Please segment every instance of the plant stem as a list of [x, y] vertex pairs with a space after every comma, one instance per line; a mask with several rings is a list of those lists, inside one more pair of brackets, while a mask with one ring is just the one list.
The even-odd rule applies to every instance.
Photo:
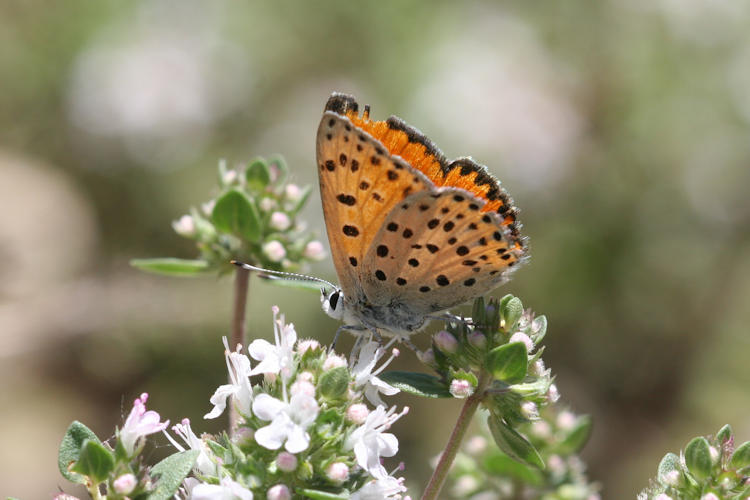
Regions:
[[[235, 272], [234, 300], [233, 313], [231, 332], [230, 350], [234, 350], [239, 343], [245, 346], [245, 321], [250, 275], [250, 271], [244, 268], [238, 267]], [[229, 433], [231, 437], [234, 433], [238, 424], [239, 416], [234, 404], [231, 403], [229, 413]]]
[[460, 413], [450, 437], [443, 451], [433, 474], [420, 500], [436, 500], [441, 490], [451, 466], [459, 449], [474, 414], [479, 406], [485, 395], [485, 387], [487, 383], [487, 376], [482, 372], [479, 380], [476, 391], [470, 396], [466, 400]]

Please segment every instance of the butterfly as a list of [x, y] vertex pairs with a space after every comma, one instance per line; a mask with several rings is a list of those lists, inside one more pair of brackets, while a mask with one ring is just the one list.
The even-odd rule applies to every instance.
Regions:
[[418, 130], [393, 115], [385, 121], [371, 121], [369, 105], [360, 114], [358, 103], [353, 96], [334, 92], [328, 100], [317, 132], [316, 153], [322, 203], [329, 243], [340, 287], [322, 295], [322, 306], [330, 316], [343, 321], [345, 330], [369, 330], [379, 337], [379, 332], [405, 339], [425, 326], [428, 319], [491, 290], [507, 280], [511, 272], [528, 257], [526, 241], [522, 236], [513, 201], [487, 169], [468, 157], [448, 161], [434, 144]]

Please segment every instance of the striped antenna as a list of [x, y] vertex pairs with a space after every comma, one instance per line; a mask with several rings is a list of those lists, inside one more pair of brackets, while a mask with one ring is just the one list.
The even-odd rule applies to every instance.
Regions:
[[234, 260], [229, 261], [235, 265], [244, 269], [258, 272], [263, 277], [270, 279], [287, 279], [299, 281], [318, 282], [326, 284], [334, 290], [338, 290], [338, 287], [332, 283], [324, 279], [306, 275], [288, 272], [278, 271], [261, 268], [249, 264]]

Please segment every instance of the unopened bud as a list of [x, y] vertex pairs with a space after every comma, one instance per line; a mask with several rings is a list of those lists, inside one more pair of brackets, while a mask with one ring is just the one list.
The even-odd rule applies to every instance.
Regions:
[[303, 252], [303, 256], [311, 260], [317, 261], [321, 260], [325, 257], [326, 253], [322, 243], [316, 240], [314, 240], [307, 243]]
[[272, 214], [269, 223], [270, 227], [276, 230], [280, 231], [284, 231], [288, 229], [291, 225], [291, 221], [289, 217], [286, 213], [277, 211]]
[[279, 241], [275, 240], [271, 240], [262, 246], [262, 251], [270, 261], [275, 262], [279, 262], [283, 260], [286, 255], [286, 251], [283, 245]]
[[351, 405], [347, 410], [346, 413], [347, 418], [352, 422], [359, 425], [363, 424], [366, 420], [367, 416], [369, 415], [369, 411], [366, 405], [359, 403]]
[[346, 481], [349, 477], [349, 467], [345, 464], [341, 462], [334, 462], [327, 467], [326, 471], [326, 475], [333, 483], [340, 484]]
[[276, 464], [279, 470], [286, 472], [293, 472], [297, 467], [298, 461], [296, 457], [292, 454], [285, 451], [278, 454], [276, 460]]
[[172, 226], [175, 232], [181, 236], [190, 237], [194, 236], [196, 233], [196, 225], [194, 220], [192, 216], [188, 215], [184, 215], [179, 219], [172, 222]]
[[302, 194], [302, 190], [295, 184], [289, 183], [285, 188], [285, 195], [286, 199], [294, 203], [298, 202], [301, 198]]
[[132, 473], [128, 473], [120, 476], [113, 481], [113, 487], [116, 492], [121, 495], [128, 495], [134, 490], [137, 485], [137, 478]]
[[509, 343], [516, 342], [522, 342], [526, 347], [527, 352], [533, 351], [534, 347], [533, 342], [529, 336], [524, 333], [520, 332], [516, 332], [509, 338]]
[[465, 398], [472, 395], [474, 391], [474, 387], [469, 381], [462, 379], [452, 379], [449, 390], [453, 397], [461, 399]]
[[289, 489], [286, 485], [282, 484], [277, 484], [269, 489], [267, 493], [267, 500], [291, 500], [291, 493]]
[[458, 342], [456, 338], [451, 334], [447, 331], [443, 330], [435, 334], [433, 338], [435, 343], [439, 349], [445, 352], [449, 353], [453, 353], [457, 352], [458, 348]]

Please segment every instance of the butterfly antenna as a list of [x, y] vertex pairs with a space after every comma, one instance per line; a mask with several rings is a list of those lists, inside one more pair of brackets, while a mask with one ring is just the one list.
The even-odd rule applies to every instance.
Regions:
[[295, 273], [271, 270], [266, 269], [254, 266], [249, 264], [234, 260], [229, 261], [235, 265], [242, 268], [258, 272], [263, 276], [269, 278], [276, 278], [280, 279], [285, 278], [293, 280], [318, 282], [326, 284], [334, 290], [338, 289], [338, 287], [332, 283], [324, 279], [312, 276]]

